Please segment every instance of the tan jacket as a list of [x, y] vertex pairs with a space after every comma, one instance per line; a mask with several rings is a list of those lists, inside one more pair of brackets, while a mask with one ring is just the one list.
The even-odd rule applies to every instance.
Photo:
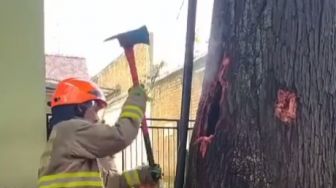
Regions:
[[[145, 111], [145, 105], [146, 101], [145, 96], [139, 95], [134, 95], [128, 97], [124, 105], [119, 119], [114, 126], [110, 126], [102, 124], [93, 124], [82, 119], [74, 119], [61, 122], [55, 126], [51, 134], [45, 150], [41, 157], [41, 165], [38, 173], [39, 181], [39, 188], [55, 188], [72, 187], [81, 188], [104, 187], [102, 179], [103, 174], [99, 172], [97, 158], [104, 158], [111, 156], [127, 147], [136, 137], [141, 120]], [[113, 188], [117, 188], [130, 187], [126, 180], [135, 179], [139, 179], [139, 176], [127, 175], [127, 177], [118, 175], [116, 171], [112, 170], [113, 173], [109, 175], [110, 177], [107, 183], [113, 185]]]
[[[149, 184], [156, 185], [155, 187], [159, 186], [160, 185], [156, 183], [158, 182], [154, 182], [149, 171], [148, 166], [140, 167], [139, 168], [124, 172], [120, 175], [117, 171], [117, 169], [114, 160], [114, 156], [107, 156], [107, 157], [99, 159], [98, 160], [98, 165], [103, 175], [104, 183], [105, 187], [110, 188], [122, 188], [131, 187], [128, 185], [133, 183], [127, 183], [130, 182], [135, 182], [137, 181], [141, 183], [145, 183]], [[128, 181], [127, 182], [127, 178], [132, 178]]]

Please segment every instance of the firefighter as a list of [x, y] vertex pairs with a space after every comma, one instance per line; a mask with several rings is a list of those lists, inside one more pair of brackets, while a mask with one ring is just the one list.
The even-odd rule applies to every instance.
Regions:
[[118, 174], [113, 161], [113, 155], [127, 147], [137, 136], [140, 123], [143, 117], [145, 112], [147, 96], [142, 86], [135, 86], [129, 89], [129, 94], [127, 99], [123, 106], [118, 120], [114, 126], [109, 126], [100, 122], [98, 112], [104, 109], [107, 105], [103, 92], [93, 82], [75, 78], [70, 78], [60, 82], [57, 86], [52, 98], [51, 103], [52, 116], [50, 123], [52, 130], [44, 152], [41, 157], [41, 162], [38, 174], [38, 182], [39, 188], [94, 188], [111, 188], [138, 187], [142, 184], [149, 184], [154, 185], [158, 180], [153, 178], [161, 175], [161, 170], [158, 166], [152, 167], [144, 167]]

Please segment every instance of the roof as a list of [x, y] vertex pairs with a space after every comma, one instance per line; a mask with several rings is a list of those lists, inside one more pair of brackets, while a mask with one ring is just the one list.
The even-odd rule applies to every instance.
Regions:
[[[168, 73], [169, 74], [162, 74], [156, 79], [155, 86], [166, 79], [173, 77], [177, 75], [181, 75], [183, 76], [184, 67], [179, 67], [178, 69]], [[196, 58], [194, 58], [193, 65], [193, 71], [203, 70], [205, 66], [205, 62], [207, 55], [204, 55]]]
[[58, 81], [71, 77], [75, 77], [83, 79], [90, 79], [85, 59], [86, 58], [69, 56], [57, 55], [45, 55], [45, 71], [46, 81], [51, 80]]
[[[45, 55], [46, 77], [46, 81], [45, 86], [47, 94], [51, 95], [54, 91], [59, 81], [70, 77], [74, 77], [89, 80], [90, 78], [85, 60], [85, 58], [68, 56], [56, 55]], [[106, 96], [108, 97], [116, 95], [119, 91], [116, 89], [105, 88], [101, 88]]]

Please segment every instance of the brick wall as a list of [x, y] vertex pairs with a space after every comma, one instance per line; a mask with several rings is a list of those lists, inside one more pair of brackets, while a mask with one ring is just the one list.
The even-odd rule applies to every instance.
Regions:
[[[122, 54], [110, 64], [102, 71], [92, 79], [100, 86], [104, 88], [120, 89], [122, 93], [126, 92], [132, 86], [132, 82], [129, 68], [128, 63], [126, 57]], [[140, 82], [144, 83], [148, 74], [149, 76], [151, 62], [150, 61], [149, 47], [147, 45], [143, 45], [139, 44], [134, 47], [136, 63], [138, 71]]]
[[[181, 104], [182, 94], [183, 70], [181, 69], [157, 81], [153, 89], [153, 98], [151, 106], [152, 111], [151, 112], [151, 118], [161, 118], [180, 119]], [[190, 119], [196, 119], [196, 113], [200, 96], [201, 95], [202, 83], [204, 75], [204, 57], [195, 62], [192, 81], [191, 99], [190, 110]]]
[[[151, 118], [161, 118], [180, 119], [180, 114], [181, 106], [183, 69], [180, 69], [160, 79], [156, 82], [152, 91], [151, 114]], [[122, 91], [119, 93], [125, 93], [132, 86], [131, 77], [126, 57], [122, 54], [102, 71], [92, 79], [101, 87], [114, 89], [118, 88]], [[193, 76], [190, 112], [190, 119], [195, 119], [199, 99], [201, 92], [202, 83], [204, 74], [203, 67], [204, 69], [204, 56], [195, 62]], [[140, 80], [144, 83], [150, 71], [151, 67], [149, 51], [147, 45], [137, 45], [135, 48], [135, 54], [137, 62], [137, 66]]]

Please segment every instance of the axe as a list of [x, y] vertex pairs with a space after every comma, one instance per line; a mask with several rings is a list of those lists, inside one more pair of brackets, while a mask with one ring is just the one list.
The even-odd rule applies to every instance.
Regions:
[[[142, 43], [145, 44], [149, 44], [149, 34], [147, 29], [146, 26], [143, 26], [138, 29], [129, 31], [124, 33], [121, 33], [106, 39], [105, 41], [113, 40], [114, 39], [118, 39], [120, 46], [124, 48], [124, 50], [129, 66], [133, 83], [133, 85], [139, 85], [139, 81], [135, 59], [133, 47], [134, 45]], [[155, 166], [152, 148], [151, 145], [146, 118], [145, 116], [141, 124], [142, 124], [141, 128], [143, 133], [146, 151], [147, 157], [148, 162], [150, 166]]]

